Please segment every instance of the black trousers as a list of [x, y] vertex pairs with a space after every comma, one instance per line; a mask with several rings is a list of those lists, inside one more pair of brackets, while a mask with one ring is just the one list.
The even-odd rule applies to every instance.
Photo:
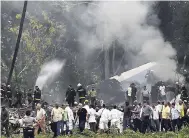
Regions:
[[96, 132], [96, 124], [97, 123], [93, 122], [88, 124], [90, 125], [90, 130], [94, 132]]
[[144, 116], [142, 123], [142, 133], [146, 133], [147, 128], [150, 126], [151, 126], [151, 119], [150, 121], [149, 116]]
[[172, 131], [176, 132], [175, 131], [177, 126], [178, 130], [182, 129], [181, 128], [180, 119], [179, 118], [177, 119], [171, 120], [172, 127]]
[[135, 132], [136, 132], [138, 129], [140, 133], [141, 131], [141, 127], [142, 121], [140, 119], [136, 118], [134, 119], [133, 120], [134, 128], [133, 128]]
[[24, 128], [23, 130], [23, 134], [24, 138], [34, 138], [34, 128]]
[[162, 119], [161, 128], [163, 132], [163, 128], [164, 128], [166, 132], [172, 129], [171, 127], [171, 123], [170, 119]]
[[69, 106], [73, 107], [74, 105], [74, 101], [75, 101], [74, 97], [72, 97], [67, 100], [67, 101], [69, 105]]
[[85, 127], [86, 120], [79, 120], [79, 126], [80, 132], [84, 132], [82, 131], [86, 128]]
[[51, 128], [54, 133], [54, 137], [57, 137], [58, 136], [57, 132], [57, 128], [58, 122], [53, 122]]

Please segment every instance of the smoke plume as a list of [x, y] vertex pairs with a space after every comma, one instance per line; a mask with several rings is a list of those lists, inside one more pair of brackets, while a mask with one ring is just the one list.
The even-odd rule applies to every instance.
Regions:
[[52, 61], [45, 63], [42, 67], [39, 75], [36, 81], [35, 87], [36, 86], [38, 86], [41, 90], [43, 89], [45, 85], [50, 85], [56, 78], [61, 71], [65, 64], [65, 60], [61, 61], [57, 60], [52, 60]]
[[[114, 40], [118, 40], [123, 46], [125, 50], [131, 53], [131, 60], [133, 67], [135, 67], [148, 62], [153, 61], [157, 62], [162, 65], [167, 65], [156, 68], [155, 71], [159, 74], [157, 74], [161, 79], [166, 80], [171, 79], [175, 79], [175, 72], [177, 65], [175, 59], [176, 53], [170, 43], [164, 40], [163, 36], [158, 28], [159, 20], [153, 9], [154, 3], [150, 2], [131, 1], [133, 2], [97, 2], [81, 7], [87, 9], [83, 14], [79, 16], [76, 12], [75, 14], [80, 17], [80, 24], [82, 24], [86, 27], [94, 28], [90, 30], [92, 31], [87, 31], [78, 27], [77, 29], [80, 29], [79, 38], [80, 45], [84, 49], [86, 53], [89, 53], [95, 49], [100, 49], [105, 48], [109, 48]], [[135, 54], [132, 54], [133, 50]]]

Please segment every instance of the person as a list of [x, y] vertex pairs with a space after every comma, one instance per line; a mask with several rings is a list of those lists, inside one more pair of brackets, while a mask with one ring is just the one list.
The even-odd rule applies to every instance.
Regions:
[[9, 107], [12, 107], [12, 95], [11, 86], [9, 85], [8, 84], [6, 90], [6, 94], [8, 101]]
[[[90, 109], [88, 104], [89, 104], [88, 100], [85, 100], [84, 104], [85, 104], [83, 108], [85, 108], [87, 111], [87, 117]], [[87, 121], [86, 120], [85, 129], [90, 129], [89, 122]]]
[[182, 100], [179, 100], [179, 104], [178, 104], [177, 108], [180, 114], [180, 122], [181, 128], [183, 126], [185, 119], [185, 114], [184, 109], [185, 111], [185, 106]]
[[141, 104], [138, 104], [136, 100], [134, 103], [134, 109], [132, 111], [132, 116], [134, 128], [133, 128], [135, 132], [136, 132], [138, 129], [140, 133], [141, 131], [141, 123], [142, 123], [140, 119]]
[[5, 128], [7, 138], [8, 137], [10, 136], [9, 131], [9, 114], [5, 107], [5, 105], [2, 105], [1, 108], [1, 133], [4, 128]]
[[46, 113], [44, 109], [42, 107], [41, 109], [41, 104], [38, 103], [36, 107], [37, 111], [36, 119], [37, 123], [37, 125], [35, 127], [35, 135], [39, 134], [38, 133], [39, 127], [45, 135], [46, 132], [45, 130], [46, 126], [45, 122], [47, 121], [45, 121], [46, 117]]
[[106, 110], [106, 107], [104, 103], [103, 106], [97, 113], [98, 118], [99, 116], [99, 128], [101, 132], [104, 132], [108, 130], [108, 123], [110, 119], [109, 118], [110, 112], [107, 108]]
[[145, 85], [142, 90], [142, 94], [143, 100], [144, 101], [150, 102], [150, 94], [151, 96], [150, 92], [146, 87]]
[[84, 128], [85, 130], [85, 125], [87, 118], [87, 110], [85, 108], [81, 107], [78, 111], [77, 114], [79, 118], [79, 126], [80, 132], [83, 132]]
[[111, 128], [116, 129], [118, 129], [118, 132], [121, 132], [119, 131], [120, 129], [120, 123], [121, 117], [120, 119], [121, 115], [120, 117], [120, 112], [121, 111], [117, 110], [117, 106], [115, 105], [114, 105], [112, 110], [110, 112]]
[[27, 95], [28, 105], [32, 105], [31, 104], [33, 100], [32, 95], [32, 89], [29, 89]]
[[132, 112], [132, 107], [128, 104], [130, 103], [126, 101], [125, 104], [124, 110], [123, 121], [123, 127], [124, 131], [125, 129], [130, 127], [130, 124]]
[[156, 132], [160, 131], [160, 124], [159, 115], [160, 115], [159, 111], [158, 106], [153, 105], [152, 108], [152, 119], [155, 125], [155, 130]]
[[164, 101], [165, 99], [166, 101], [166, 93], [165, 88], [166, 90], [164, 83], [162, 82], [159, 88], [159, 92], [160, 98], [159, 96], [160, 100]]
[[66, 93], [66, 100], [71, 107], [75, 106], [74, 105], [74, 104], [76, 93], [74, 89], [74, 87], [73, 89], [71, 85], [69, 85], [67, 90]]
[[93, 87], [92, 90], [91, 89], [88, 93], [88, 95], [90, 99], [90, 104], [92, 105], [96, 105], [96, 99], [97, 93], [95, 89]]
[[41, 99], [41, 91], [38, 86], [35, 86], [34, 97], [34, 102], [36, 106], [38, 103], [40, 103]]
[[152, 110], [150, 106], [149, 106], [147, 102], [144, 102], [144, 104], [141, 110], [140, 117], [141, 115], [142, 123], [142, 127], [141, 131], [142, 133], [146, 133], [147, 128], [150, 127], [151, 127], [150, 117], [152, 114]]
[[86, 91], [84, 87], [83, 89], [83, 86], [79, 83], [77, 86], [77, 92], [79, 96], [79, 103], [85, 104], [84, 103], [86, 95]]
[[18, 88], [16, 88], [16, 97], [15, 95], [16, 99], [15, 107], [22, 107], [22, 95], [21, 90], [20, 92]]
[[90, 107], [88, 115], [88, 121], [90, 126], [90, 130], [94, 132], [96, 132], [96, 110], [94, 109], [94, 105], [90, 105]]
[[126, 98], [130, 105], [132, 104], [132, 96], [131, 98], [132, 94], [132, 85], [130, 85], [127, 90], [126, 94]]
[[170, 127], [169, 123], [170, 125], [170, 112], [171, 114], [170, 110], [171, 112], [170, 108], [169, 103], [165, 103], [164, 107], [163, 105], [162, 114], [162, 121], [161, 128], [163, 131], [163, 127], [167, 133], [168, 129], [169, 131], [169, 125]]
[[23, 134], [24, 138], [34, 138], [34, 125], [36, 122], [35, 118], [33, 117], [31, 117], [31, 113], [28, 109], [28, 111], [26, 111], [26, 115], [24, 116], [22, 120], [24, 128], [23, 129]]
[[171, 121], [172, 125], [172, 129], [175, 133], [175, 129], [176, 125], [179, 131], [181, 128], [180, 121], [179, 117], [180, 119], [180, 114], [178, 110], [175, 106], [175, 103], [172, 103], [171, 114]]
[[130, 104], [131, 106], [136, 99], [136, 97], [137, 89], [135, 83], [132, 83], [131, 85], [132, 89], [131, 96], [131, 102]]
[[60, 131], [61, 127], [60, 129], [62, 117], [62, 109], [57, 105], [59, 104], [55, 104], [55, 106], [52, 110], [51, 113], [51, 117], [53, 124], [52, 125], [52, 129], [54, 133], [54, 137], [56, 137], [60, 135]]
[[74, 116], [73, 112], [70, 107], [69, 104], [66, 104], [65, 112], [66, 111], [68, 115], [68, 127], [69, 131], [68, 132], [69, 134], [73, 134], [72, 129], [73, 131], [74, 120]]
[[6, 84], [2, 83], [1, 86], [1, 104], [4, 103], [6, 96]]
[[181, 88], [181, 100], [183, 101], [187, 100], [185, 101], [189, 102], [189, 99], [187, 90], [184, 84], [183, 84]]
[[[68, 113], [66, 109], [65, 111], [66, 105], [62, 105], [62, 118], [61, 131], [62, 135], [68, 134], [69, 128], [69, 123], [68, 120], [69, 122], [68, 117]], [[66, 127], [66, 131], [65, 129]]]

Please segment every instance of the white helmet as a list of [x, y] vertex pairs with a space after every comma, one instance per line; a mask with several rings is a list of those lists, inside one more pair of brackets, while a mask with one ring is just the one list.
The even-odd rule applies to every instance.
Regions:
[[80, 83], [76, 86], [78, 87], [82, 86]]

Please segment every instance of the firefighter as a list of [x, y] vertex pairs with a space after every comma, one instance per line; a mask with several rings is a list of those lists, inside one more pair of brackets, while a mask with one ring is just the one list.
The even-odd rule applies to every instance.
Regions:
[[33, 100], [32, 95], [32, 89], [29, 89], [27, 95], [28, 105], [32, 105], [31, 104]]
[[189, 98], [188, 95], [187, 90], [184, 84], [183, 84], [181, 88], [181, 99], [182, 101], [186, 101], [189, 102]]
[[35, 86], [34, 97], [34, 105], [38, 105], [36, 104], [40, 103], [41, 99], [41, 91], [38, 86]]
[[22, 107], [22, 95], [21, 90], [20, 92], [18, 88], [16, 88], [16, 93], [15, 97], [16, 99], [16, 103], [14, 104], [16, 108], [17, 107], [18, 107], [19, 104], [19, 107]]
[[8, 100], [9, 107], [13, 106], [12, 105], [12, 97], [11, 86], [9, 85], [7, 85], [6, 95]]
[[96, 106], [96, 99], [97, 93], [95, 89], [93, 87], [92, 90], [91, 89], [88, 93], [88, 95], [90, 99], [90, 104]]
[[66, 101], [68, 102], [69, 106], [73, 107], [74, 105], [74, 104], [76, 93], [74, 89], [74, 87], [73, 89], [71, 85], [70, 84], [66, 92]]
[[86, 95], [86, 91], [84, 87], [83, 89], [83, 86], [79, 83], [77, 86], [77, 92], [79, 96], [79, 103], [85, 104], [84, 103]]

